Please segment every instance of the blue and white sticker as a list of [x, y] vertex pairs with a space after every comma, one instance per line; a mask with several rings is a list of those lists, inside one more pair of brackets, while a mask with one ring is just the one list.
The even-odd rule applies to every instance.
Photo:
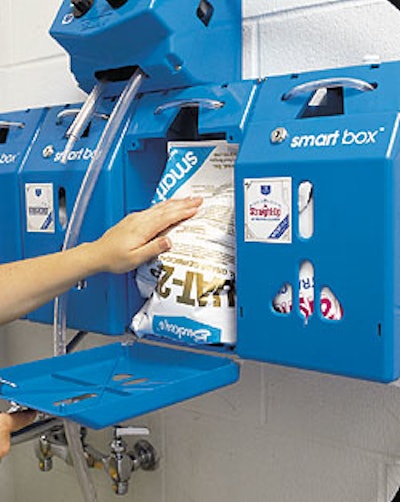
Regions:
[[245, 203], [245, 241], [254, 242], [279, 243], [290, 244], [292, 241], [292, 178], [288, 177], [276, 177], [272, 178], [244, 179]]
[[53, 184], [45, 183], [40, 184], [36, 183], [25, 183], [25, 193], [27, 232], [50, 233], [55, 233]]

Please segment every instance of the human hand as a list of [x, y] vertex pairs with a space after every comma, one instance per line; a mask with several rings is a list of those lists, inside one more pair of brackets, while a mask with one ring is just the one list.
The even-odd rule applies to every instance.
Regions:
[[16, 431], [28, 425], [33, 422], [36, 416], [36, 411], [32, 410], [27, 410], [19, 412], [7, 414], [9, 413], [0, 413], [0, 458], [1, 458], [8, 454], [11, 444], [11, 433]]
[[93, 254], [94, 259], [98, 261], [98, 270], [116, 273], [122, 273], [132, 270], [161, 253], [168, 251], [171, 247], [171, 241], [166, 235], [160, 235], [172, 226], [195, 215], [202, 203], [202, 197], [189, 197], [184, 199], [173, 199], [157, 204], [146, 210], [130, 214], [110, 229], [99, 239], [91, 244], [96, 248]]

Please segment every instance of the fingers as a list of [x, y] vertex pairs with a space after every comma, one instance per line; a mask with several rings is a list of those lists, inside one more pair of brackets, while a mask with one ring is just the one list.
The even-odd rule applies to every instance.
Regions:
[[155, 205], [141, 214], [146, 213], [150, 220], [152, 234], [156, 235], [171, 226], [179, 222], [187, 219], [195, 215], [202, 203], [203, 199], [200, 197], [189, 197], [184, 199], [171, 199]]
[[93, 262], [93, 266], [96, 271], [106, 271], [116, 273], [125, 273], [157, 255], [170, 249], [172, 243], [162, 234], [178, 223], [195, 215], [202, 203], [202, 197], [187, 197], [189, 198], [169, 200], [159, 203], [146, 210], [132, 213], [127, 216], [116, 225], [108, 230], [100, 239], [92, 244], [91, 249], [97, 249]]
[[36, 416], [36, 412], [33, 410], [28, 410], [24, 411], [10, 414], [4, 413], [0, 413], [0, 459], [9, 453], [10, 447], [10, 437], [11, 433], [16, 431], [30, 424], [34, 420]]
[[7, 415], [10, 419], [10, 424], [11, 432], [14, 432], [28, 425], [34, 421], [36, 417], [37, 413], [35, 410], [26, 410], [14, 413]]

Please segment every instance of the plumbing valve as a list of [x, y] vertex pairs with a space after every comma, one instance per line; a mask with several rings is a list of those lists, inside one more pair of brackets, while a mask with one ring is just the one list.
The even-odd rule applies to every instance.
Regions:
[[[57, 424], [41, 435], [38, 441], [35, 445], [35, 453], [39, 463], [39, 469], [43, 472], [49, 472], [53, 467], [53, 457], [55, 456], [64, 461], [68, 466], [73, 464], [63, 424]], [[81, 440], [84, 445], [87, 432], [85, 428], [81, 428]]]
[[154, 470], [157, 466], [157, 453], [153, 446], [146, 440], [140, 440], [134, 445], [133, 450], [128, 450], [127, 444], [122, 436], [139, 435], [148, 435], [150, 431], [146, 428], [128, 427], [122, 427], [116, 426], [114, 429], [114, 437], [111, 443], [111, 455], [103, 460], [105, 470], [112, 479], [114, 492], [118, 495], [124, 495], [128, 492], [129, 480], [132, 472], [140, 469], [147, 470]]

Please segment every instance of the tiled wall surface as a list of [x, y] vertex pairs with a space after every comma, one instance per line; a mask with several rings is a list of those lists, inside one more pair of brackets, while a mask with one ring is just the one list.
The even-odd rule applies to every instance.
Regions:
[[[237, 385], [142, 418], [134, 423], [151, 425], [153, 443], [161, 453], [160, 469], [153, 473], [138, 472], [134, 477], [126, 500], [149, 502], [303, 502], [388, 502], [400, 479], [394, 463], [400, 460], [400, 389], [392, 387], [264, 364], [245, 362], [242, 368], [242, 377]], [[378, 56], [383, 60], [400, 59], [400, 13], [384, 0], [244, 0], [244, 78], [363, 63], [365, 57]], [[68, 59], [46, 34], [60, 0], [2, 0], [0, 12], [0, 111], [79, 100], [82, 96], [68, 70]], [[55, 496], [59, 502], [78, 501], [80, 495], [71, 469], [59, 461], [52, 472], [40, 474], [30, 445], [15, 446], [15, 450], [0, 468], [0, 502], [35, 502]], [[3, 357], [10, 364], [51, 354], [51, 328], [18, 322], [0, 329]], [[94, 477], [102, 502], [115, 500], [104, 473], [95, 472]], [[89, 440], [105, 450], [110, 430], [89, 435]], [[99, 343], [99, 337], [94, 337], [89, 343]]]

